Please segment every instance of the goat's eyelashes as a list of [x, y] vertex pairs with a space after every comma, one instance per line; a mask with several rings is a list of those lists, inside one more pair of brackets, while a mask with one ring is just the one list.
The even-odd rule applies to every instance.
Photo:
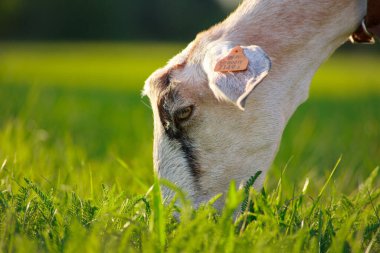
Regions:
[[174, 116], [175, 120], [178, 122], [183, 122], [187, 120], [192, 116], [194, 107], [192, 105], [190, 106], [184, 107], [179, 109], [175, 111]]

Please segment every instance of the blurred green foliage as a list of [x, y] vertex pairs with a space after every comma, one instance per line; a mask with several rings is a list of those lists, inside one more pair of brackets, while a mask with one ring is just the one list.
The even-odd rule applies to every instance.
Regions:
[[167, 0], [134, 1], [126, 0], [95, 0], [91, 1], [81, 0], [1, 0], [0, 5], [0, 39], [47, 40], [133, 40], [142, 39], [165, 40], [188, 40], [201, 30], [206, 28], [223, 19], [226, 14], [214, 0], [183, 0], [179, 1]]

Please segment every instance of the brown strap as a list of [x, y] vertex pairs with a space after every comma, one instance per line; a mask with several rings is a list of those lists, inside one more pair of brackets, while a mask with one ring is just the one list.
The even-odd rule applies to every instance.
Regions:
[[378, 0], [368, 0], [367, 3], [367, 14], [364, 19], [364, 28], [362, 24], [361, 24], [357, 30], [351, 35], [351, 39], [353, 42], [360, 43], [374, 43], [374, 37], [380, 38], [380, 1]]

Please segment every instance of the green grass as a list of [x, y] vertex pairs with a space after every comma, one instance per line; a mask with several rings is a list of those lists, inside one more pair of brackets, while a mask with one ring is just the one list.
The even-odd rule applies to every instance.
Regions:
[[[380, 252], [380, 196], [378, 168], [380, 161], [380, 77], [377, 73], [380, 68], [380, 55], [360, 55], [340, 52], [323, 65], [313, 81], [310, 99], [297, 111], [286, 129], [278, 155], [267, 177], [264, 190], [259, 192], [252, 190], [236, 192], [233, 187], [229, 190], [225, 208], [221, 214], [212, 208], [211, 202], [194, 211], [179, 191], [178, 197], [182, 207], [162, 206], [159, 187], [153, 176], [151, 159], [153, 123], [147, 99], [140, 97], [140, 90], [147, 76], [184, 46], [176, 44], [108, 44], [84, 43], [32, 44], [2, 43], [0, 50], [0, 252], [122, 252], [126, 251], [211, 252], [357, 252]], [[247, 208], [236, 222], [232, 217], [244, 198]], [[173, 211], [180, 212], [181, 223], [172, 217]], [[172, 188], [168, 182], [161, 182]]]

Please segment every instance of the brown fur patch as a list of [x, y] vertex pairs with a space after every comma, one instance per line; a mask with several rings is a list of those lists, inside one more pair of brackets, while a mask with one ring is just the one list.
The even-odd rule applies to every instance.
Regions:
[[180, 63], [168, 68], [166, 68], [162, 70], [154, 76], [153, 77], [150, 82], [150, 87], [153, 92], [151, 93], [158, 95], [165, 91], [170, 85], [171, 83], [171, 76], [172, 72], [179, 69], [184, 68], [186, 64], [186, 59], [184, 62]]

